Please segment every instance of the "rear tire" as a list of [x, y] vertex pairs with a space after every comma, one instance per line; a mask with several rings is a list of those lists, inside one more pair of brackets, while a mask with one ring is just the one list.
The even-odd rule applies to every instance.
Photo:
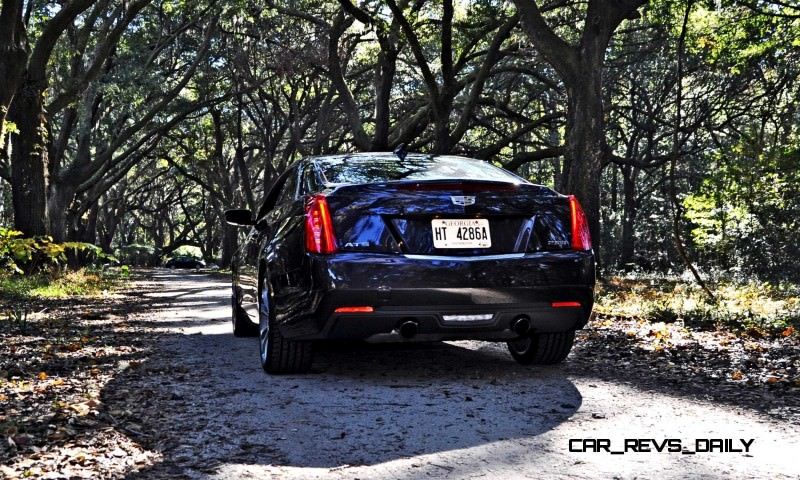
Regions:
[[275, 324], [273, 308], [267, 291], [263, 290], [260, 296], [259, 311], [259, 349], [261, 364], [265, 372], [272, 374], [283, 374], [306, 373], [310, 370], [313, 360], [313, 344], [308, 341], [299, 341], [289, 340], [285, 338]]
[[235, 288], [231, 298], [232, 310], [231, 316], [234, 337], [252, 337], [258, 335], [258, 327], [250, 321], [248, 315], [242, 310]]
[[507, 342], [509, 351], [514, 359], [519, 363], [525, 365], [548, 365], [560, 363], [567, 357], [574, 343], [575, 334], [575, 330], [571, 330], [563, 333], [533, 333], [516, 340]]

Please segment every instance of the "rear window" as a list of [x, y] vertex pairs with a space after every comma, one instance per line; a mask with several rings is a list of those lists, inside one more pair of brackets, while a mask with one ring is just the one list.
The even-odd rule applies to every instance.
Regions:
[[378, 157], [363, 155], [321, 158], [316, 161], [325, 183], [330, 184], [360, 184], [410, 180], [445, 180], [454, 179], [492, 181], [514, 183], [527, 183], [525, 180], [507, 171], [480, 160], [451, 156], [409, 155], [403, 161], [394, 155]]

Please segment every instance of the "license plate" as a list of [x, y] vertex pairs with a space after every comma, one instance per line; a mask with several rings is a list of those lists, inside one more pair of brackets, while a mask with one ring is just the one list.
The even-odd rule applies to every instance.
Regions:
[[434, 219], [431, 222], [434, 247], [442, 249], [463, 248], [491, 248], [491, 242], [489, 221], [486, 219]]

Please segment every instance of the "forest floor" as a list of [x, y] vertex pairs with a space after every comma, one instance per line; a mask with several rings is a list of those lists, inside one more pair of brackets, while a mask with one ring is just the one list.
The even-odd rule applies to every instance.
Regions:
[[[30, 301], [26, 318], [19, 317], [20, 305], [4, 304], [0, 313], [0, 478], [543, 478], [697, 478], [797, 478], [796, 454], [800, 445], [800, 335], [792, 329], [736, 333], [688, 328], [681, 322], [651, 322], [635, 315], [611, 315], [603, 310], [578, 336], [575, 348], [564, 364], [552, 367], [524, 367], [514, 363], [501, 343], [461, 342], [407, 346], [337, 346], [319, 351], [310, 375], [269, 377], [258, 366], [257, 340], [230, 335], [230, 283], [220, 275], [156, 270], [137, 273], [125, 289], [98, 297]], [[570, 451], [601, 444], [608, 439], [609, 451]], [[711, 439], [721, 439], [721, 451], [710, 451]]]

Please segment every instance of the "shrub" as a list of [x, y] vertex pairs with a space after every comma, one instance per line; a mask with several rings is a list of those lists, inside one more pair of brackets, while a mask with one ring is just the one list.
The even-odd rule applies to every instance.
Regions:
[[12, 274], [35, 273], [50, 269], [60, 269], [67, 263], [67, 251], [72, 250], [76, 253], [81, 252], [86, 253], [91, 258], [98, 261], [105, 260], [117, 261], [114, 257], [104, 253], [100, 247], [89, 243], [79, 242], [71, 242], [57, 243], [49, 236], [23, 237], [21, 232], [0, 226], [0, 273]]

